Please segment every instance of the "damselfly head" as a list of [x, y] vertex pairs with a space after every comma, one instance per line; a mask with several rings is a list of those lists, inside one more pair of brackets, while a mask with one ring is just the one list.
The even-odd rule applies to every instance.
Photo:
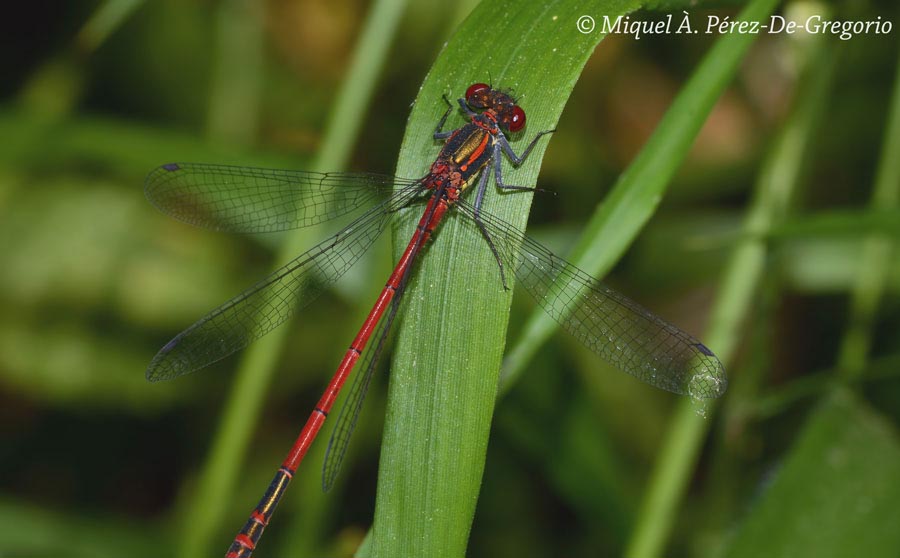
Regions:
[[492, 111], [496, 117], [497, 122], [500, 127], [511, 132], [516, 132], [524, 128], [526, 119], [524, 110], [516, 104], [515, 99], [507, 93], [494, 89], [485, 83], [475, 83], [466, 90], [466, 103], [472, 108]]

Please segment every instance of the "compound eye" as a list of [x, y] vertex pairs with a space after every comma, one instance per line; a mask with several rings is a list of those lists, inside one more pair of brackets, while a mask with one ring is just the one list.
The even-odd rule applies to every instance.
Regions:
[[514, 105], [512, 109], [512, 115], [509, 121], [508, 127], [510, 132], [516, 132], [520, 130], [525, 126], [526, 118], [524, 110], [519, 107], [518, 105]]
[[471, 85], [470, 85], [466, 91], [466, 99], [472, 98], [472, 96], [490, 89], [489, 85], [482, 83], [476, 83]]

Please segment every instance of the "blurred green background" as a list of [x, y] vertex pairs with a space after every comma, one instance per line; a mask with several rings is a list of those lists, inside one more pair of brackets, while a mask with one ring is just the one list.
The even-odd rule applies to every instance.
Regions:
[[[186, 227], [159, 214], [143, 199], [142, 180], [153, 167], [169, 161], [196, 161], [303, 169], [327, 160], [354, 170], [393, 173], [410, 105], [440, 48], [476, 3], [309, 1], [120, 2], [29, 2], [4, 37], [0, 112], [0, 552], [0, 556], [201, 556], [220, 553], [253, 507], [392, 266], [386, 238], [331, 291], [292, 323], [247, 454], [239, 457], [240, 480], [203, 540], [190, 542], [198, 498], [208, 480], [211, 447], [239, 358], [231, 358], [198, 375], [163, 384], [147, 384], [142, 373], [159, 346], [270, 269], [278, 236], [234, 237]], [[728, 336], [729, 392], [703, 423], [708, 431], [684, 481], [667, 484], [666, 441], [678, 440], [677, 398], [616, 372], [562, 333], [552, 338], [498, 403], [468, 556], [897, 556], [900, 551], [900, 450], [896, 429], [900, 411], [900, 254], [893, 246], [900, 231], [900, 99], [897, 30], [854, 38], [760, 35], [716, 106], [654, 215], [606, 282], [700, 338]], [[538, 185], [557, 194], [536, 197], [528, 232], [560, 254], [567, 254], [587, 219], [640, 150], [717, 36], [662, 36], [604, 38], [580, 77], [545, 155]], [[338, 487], [324, 497], [317, 488], [324, 440], [316, 444], [257, 556], [351, 556], [372, 522], [387, 365], [372, 391]], [[331, 120], [364, 30], [379, 26], [388, 51], [371, 73], [355, 126]], [[894, 2], [789, 4], [782, 14], [826, 10], [841, 19], [900, 21]], [[508, 339], [515, 340], [534, 305], [516, 296]], [[674, 489], [674, 513], [655, 515], [654, 494]], [[736, 14], [733, 3], [690, 8], [696, 14]], [[307, 235], [310, 245], [334, 228], [323, 227]]]

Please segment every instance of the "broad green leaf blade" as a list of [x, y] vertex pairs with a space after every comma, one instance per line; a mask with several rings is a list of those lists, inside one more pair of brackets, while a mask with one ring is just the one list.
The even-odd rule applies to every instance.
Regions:
[[[477, 228], [455, 214], [438, 231], [413, 274], [393, 362], [373, 533], [367, 549], [369, 556], [392, 557], [402, 556], [463, 557], [479, 491], [505, 338], [511, 294], [502, 289], [497, 266]], [[637, 7], [637, 2], [604, 2], [507, 0], [482, 2], [462, 25], [437, 60], [421, 90], [411, 116], [398, 165], [398, 176], [420, 176], [426, 173], [441, 145], [430, 138], [446, 106], [440, 96], [460, 97], [471, 83], [484, 82], [514, 91], [528, 116], [526, 129], [511, 140], [518, 153], [537, 132], [553, 128], [586, 61], [601, 38], [599, 28], [585, 35], [576, 26], [579, 16], [590, 15], [600, 22], [603, 15], [615, 16]], [[500, 194], [491, 188], [484, 208], [519, 227], [525, 227], [531, 194]], [[533, 185], [547, 141], [543, 139], [527, 161], [517, 171], [504, 161], [505, 181], [519, 185]], [[404, 248], [419, 215], [405, 214], [395, 240], [395, 250]], [[458, 128], [464, 121], [457, 111], [447, 125]]]
[[822, 403], [812, 415], [771, 485], [740, 527], [725, 554], [728, 558], [755, 557], [827, 558], [851, 556], [894, 557], [900, 553], [900, 505], [900, 447], [896, 430], [886, 421], [847, 392], [841, 392]]

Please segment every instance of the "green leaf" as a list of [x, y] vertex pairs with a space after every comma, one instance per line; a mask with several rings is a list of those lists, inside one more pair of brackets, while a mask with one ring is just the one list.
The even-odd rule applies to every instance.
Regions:
[[[453, 215], [438, 231], [414, 273], [393, 362], [373, 533], [367, 549], [370, 556], [464, 556], [479, 491], [505, 339], [511, 293], [502, 289], [497, 265], [480, 233], [464, 219]], [[397, 170], [399, 176], [424, 176], [440, 146], [430, 138], [446, 106], [440, 96], [460, 97], [471, 83], [485, 82], [514, 91], [528, 116], [528, 126], [510, 142], [518, 153], [538, 131], [553, 128], [586, 61], [601, 38], [599, 24], [593, 33], [583, 34], [575, 26], [580, 16], [589, 15], [599, 22], [605, 14], [614, 17], [637, 7], [637, 2], [585, 2], [570, 0], [540, 2], [520, 1], [483, 1], [463, 24], [440, 55], [422, 87], [409, 122]], [[483, 208], [519, 227], [525, 226], [532, 195], [526, 193], [500, 194], [491, 189]], [[516, 171], [504, 161], [504, 179], [511, 184], [533, 186], [547, 141], [541, 140], [529, 159]], [[395, 238], [395, 250], [404, 249], [419, 215], [406, 214]], [[447, 126], [456, 127], [464, 123], [457, 111]]]
[[900, 449], [896, 431], [883, 419], [846, 392], [841, 392], [822, 403], [810, 418], [774, 480], [738, 530], [725, 555], [732, 558], [765, 556], [771, 558], [783, 557], [801, 558], [806, 556], [820, 558], [852, 556], [895, 557], [900, 549], [900, 505]]

